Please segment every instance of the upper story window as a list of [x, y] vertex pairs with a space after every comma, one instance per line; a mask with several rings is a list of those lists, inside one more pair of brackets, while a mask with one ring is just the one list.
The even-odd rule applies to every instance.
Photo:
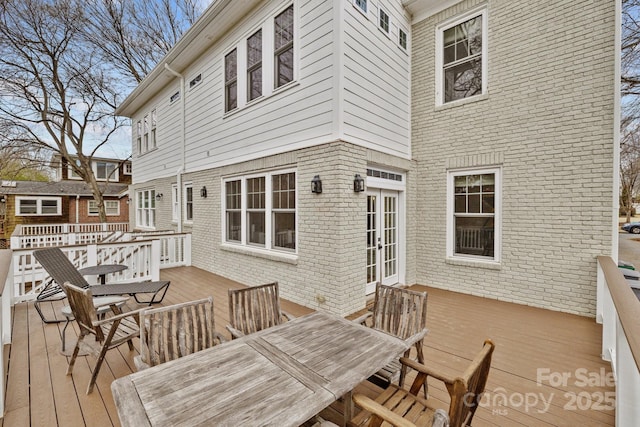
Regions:
[[442, 104], [468, 98], [486, 93], [487, 47], [487, 16], [486, 9], [475, 11], [439, 27], [437, 31], [437, 44], [436, 48], [438, 69], [436, 85], [437, 103]]
[[149, 116], [145, 114], [143, 125], [144, 129], [143, 142], [143, 152], [145, 152], [149, 151]]
[[390, 18], [388, 14], [382, 9], [380, 7], [379, 12], [379, 26], [382, 31], [387, 34], [389, 34], [390, 30]]
[[456, 171], [449, 172], [448, 193], [449, 205], [448, 226], [448, 257], [461, 257], [492, 261], [499, 261], [500, 223], [500, 168], [488, 168], [487, 169]]
[[292, 171], [278, 171], [245, 177], [238, 177], [225, 180], [223, 184], [224, 222], [224, 238], [226, 242], [268, 249], [291, 251], [296, 251], [296, 232], [297, 224], [296, 215], [296, 173]]
[[142, 153], [142, 122], [138, 119], [136, 126], [136, 144], [138, 154]]
[[190, 89], [194, 87], [199, 84], [202, 80], [202, 76], [203, 75], [199, 74], [198, 75], [191, 80], [190, 79], [189, 86]]
[[399, 46], [405, 50], [407, 49], [408, 41], [407, 33], [403, 30], [399, 28], [398, 38], [398, 42]]
[[96, 179], [100, 180], [104, 180], [117, 181], [117, 177], [114, 172], [115, 172], [117, 165], [113, 163], [101, 161], [95, 161], [95, 169]]
[[155, 216], [155, 190], [140, 190], [136, 192], [136, 226], [146, 228], [155, 228]]
[[170, 96], [170, 103], [174, 103], [176, 101], [180, 99], [180, 91], [176, 91], [173, 95]]
[[129, 162], [125, 162], [123, 165], [123, 174], [126, 175], [131, 175], [132, 173], [132, 164]]
[[294, 27], [293, 4], [275, 17], [274, 36], [275, 74], [275, 88], [280, 87], [287, 83], [293, 81], [294, 53]]
[[225, 112], [227, 112], [237, 108], [237, 49], [234, 49], [225, 56]]
[[367, 0], [354, 0], [354, 5], [364, 13], [368, 12], [367, 11], [368, 4]]
[[262, 30], [259, 30], [247, 39], [247, 93], [248, 101], [258, 98], [262, 95]]
[[156, 138], [157, 116], [156, 109], [151, 110], [151, 149], [155, 149], [157, 146]]
[[61, 197], [16, 197], [16, 216], [29, 216], [33, 215], [50, 216], [57, 216], [62, 214], [61, 207]]
[[[120, 204], [118, 200], [104, 200], [105, 210], [107, 216], [120, 216]], [[97, 203], [95, 200], [89, 200], [88, 207], [88, 215], [94, 216], [99, 214]]]

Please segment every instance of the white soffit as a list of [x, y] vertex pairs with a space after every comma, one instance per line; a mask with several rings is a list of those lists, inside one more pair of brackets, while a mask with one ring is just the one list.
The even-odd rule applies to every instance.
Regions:
[[409, 11], [412, 16], [412, 25], [429, 17], [462, 1], [463, 0], [403, 0], [402, 3], [405, 8]]

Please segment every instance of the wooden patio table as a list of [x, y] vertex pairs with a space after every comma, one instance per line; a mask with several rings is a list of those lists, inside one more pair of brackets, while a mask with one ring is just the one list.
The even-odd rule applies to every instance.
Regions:
[[116, 380], [111, 387], [121, 423], [124, 427], [157, 426], [299, 426], [339, 398], [345, 395], [345, 421], [351, 418], [351, 392], [355, 386], [376, 372], [409, 347], [403, 340], [324, 312], [316, 312], [282, 324]]

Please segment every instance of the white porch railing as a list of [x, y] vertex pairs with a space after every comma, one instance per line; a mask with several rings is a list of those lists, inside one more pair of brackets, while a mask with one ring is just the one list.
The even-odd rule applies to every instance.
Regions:
[[13, 304], [13, 284], [11, 272], [12, 270], [12, 258], [10, 250], [0, 250], [0, 336], [0, 344], [1, 342], [0, 354], [0, 418], [3, 418], [5, 409], [4, 405], [5, 399], [5, 383], [7, 376], [5, 357], [5, 347], [11, 343], [12, 323], [11, 308]]
[[[129, 268], [118, 273], [110, 274], [107, 280], [112, 283], [134, 281], [159, 280], [159, 269], [165, 268], [191, 265], [191, 235], [174, 233], [165, 235], [156, 235], [151, 239], [123, 241], [85, 245], [60, 246], [77, 268], [95, 265], [106, 264], [120, 264], [125, 265]], [[12, 270], [13, 298], [14, 302], [34, 300], [46, 282], [47, 274], [31, 254], [38, 248], [13, 249], [13, 266]], [[87, 281], [95, 283], [96, 277], [87, 277]]]
[[66, 223], [62, 224], [25, 224], [17, 225], [12, 235], [47, 235], [73, 233], [109, 232], [119, 231], [124, 232], [129, 231], [129, 223]]
[[85, 232], [77, 232], [54, 234], [20, 235], [14, 233], [11, 237], [11, 248], [16, 249], [74, 245], [78, 244], [83, 245], [108, 241], [117, 240], [122, 236], [123, 232], [117, 231], [89, 231]]
[[631, 289], [611, 257], [605, 256], [598, 256], [597, 287], [597, 321], [603, 324], [602, 353], [603, 359], [610, 361], [616, 380], [616, 426], [635, 426], [640, 418], [640, 351], [640, 302]]

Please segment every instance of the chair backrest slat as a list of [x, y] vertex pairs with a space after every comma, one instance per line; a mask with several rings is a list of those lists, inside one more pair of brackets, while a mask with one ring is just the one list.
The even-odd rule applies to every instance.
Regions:
[[490, 369], [492, 356], [495, 346], [491, 340], [486, 340], [481, 351], [476, 356], [460, 378], [457, 377], [452, 388], [450, 408], [449, 414], [451, 425], [456, 426], [470, 425], [485, 388]]
[[420, 332], [426, 328], [427, 302], [427, 293], [387, 286], [378, 283], [376, 287], [376, 297], [373, 310], [373, 327], [398, 337], [402, 339], [406, 339]]
[[278, 284], [276, 282], [254, 287], [240, 289], [229, 289], [229, 302], [230, 320], [231, 326], [246, 334], [253, 333], [282, 323], [282, 319], [278, 289]]
[[88, 332], [97, 336], [98, 341], [102, 342], [104, 338], [101, 327], [93, 327], [93, 321], [98, 320], [97, 312], [93, 303], [93, 298], [90, 288], [81, 288], [68, 282], [64, 282], [60, 285], [67, 295], [72, 313], [80, 328], [81, 328]]
[[141, 351], [142, 361], [149, 366], [153, 366], [188, 355], [215, 345], [215, 327], [213, 311], [213, 297], [207, 298], [166, 307], [144, 310], [141, 314]]
[[52, 247], [35, 250], [33, 254], [36, 259], [58, 285], [68, 282], [76, 286], [83, 288], [89, 287], [89, 284], [78, 270], [64, 253], [57, 247]]

